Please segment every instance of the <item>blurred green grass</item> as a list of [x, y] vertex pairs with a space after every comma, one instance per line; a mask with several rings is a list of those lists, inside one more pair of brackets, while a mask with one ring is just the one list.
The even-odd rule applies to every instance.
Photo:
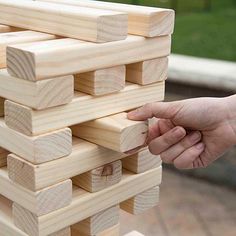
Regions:
[[[210, 11], [205, 11], [204, 6], [205, 0], [179, 0], [178, 3], [175, 28], [175, 32], [173, 36], [172, 52], [180, 54], [190, 55], [200, 57], [213, 58], [232, 61], [236, 61], [236, 0], [211, 0], [212, 6]], [[172, 8], [171, 0], [112, 0], [112, 2], [134, 3], [135, 2], [144, 5], [161, 7]]]

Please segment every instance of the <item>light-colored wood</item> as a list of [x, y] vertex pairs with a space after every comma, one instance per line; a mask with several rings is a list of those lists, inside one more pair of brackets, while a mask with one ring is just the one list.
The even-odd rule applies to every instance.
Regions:
[[5, 98], [38, 110], [65, 104], [71, 102], [74, 95], [74, 80], [73, 76], [66, 76], [34, 82], [24, 80], [20, 79], [10, 76], [6, 70], [2, 69], [0, 72], [0, 96]]
[[104, 95], [116, 92], [121, 90], [124, 89], [125, 85], [125, 66], [118, 66], [110, 68], [97, 70], [98, 71], [89, 72], [75, 75], [75, 90], [89, 94], [96, 96]]
[[33, 213], [38, 216], [47, 214], [48, 213], [64, 207], [69, 205], [71, 201], [72, 197], [72, 184], [71, 180], [67, 180], [60, 183], [38, 191], [34, 192], [28, 190], [15, 183], [9, 179], [6, 166], [5, 167], [0, 168], [0, 194], [6, 197], [12, 201], [16, 202]]
[[142, 173], [150, 169], [155, 168], [160, 166], [162, 162], [160, 156], [158, 156], [151, 154], [149, 150], [146, 148], [137, 153], [122, 159], [122, 164], [123, 168], [124, 168], [135, 173]]
[[120, 92], [104, 96], [95, 97], [81, 93], [75, 93], [75, 96], [71, 103], [41, 111], [37, 111], [33, 110], [28, 107], [7, 100], [5, 103], [5, 119], [6, 123], [9, 127], [27, 135], [35, 135], [45, 133], [54, 130], [92, 120], [139, 107], [149, 102], [160, 101], [164, 99], [164, 93], [165, 85], [163, 81], [158, 83], [146, 86], [142, 86], [133, 84], [129, 84]]
[[33, 30], [74, 38], [95, 42], [106, 42], [125, 39], [127, 35], [128, 21], [128, 17], [126, 13], [116, 12], [82, 7], [68, 6], [64, 5], [31, 1], [17, 0], [0, 0], [0, 9], [1, 13], [0, 18], [1, 23]]
[[3, 167], [7, 165], [7, 155], [10, 153], [8, 151], [0, 147], [0, 167]]
[[84, 190], [75, 187], [73, 192], [73, 196], [72, 203], [68, 206], [43, 216], [37, 217], [21, 207], [20, 206], [20, 211], [13, 210], [15, 219], [18, 227], [25, 230], [29, 235], [38, 236], [36, 235], [44, 236], [81, 221], [104, 210], [130, 198], [136, 195], [160, 184], [161, 182], [161, 168], [157, 168], [141, 174], [131, 174], [130, 172], [124, 171], [121, 183], [119, 183], [103, 190], [95, 193], [89, 193]]
[[168, 58], [166, 57], [162, 57], [164, 58], [159, 58], [145, 61], [127, 65], [126, 68], [126, 81], [139, 84], [141, 85], [145, 85], [165, 80], [167, 79], [168, 69]]
[[[27, 161], [17, 156], [12, 154], [8, 156], [8, 169], [10, 177], [13, 178], [14, 177], [13, 181], [16, 182], [24, 187], [33, 191], [36, 191], [42, 188], [44, 188], [81, 174], [121, 159], [127, 156], [126, 154], [116, 152], [77, 138], [73, 138], [73, 147], [71, 155], [53, 161], [47, 162], [42, 164], [34, 165]], [[23, 167], [24, 171], [16, 171], [17, 169], [19, 170]], [[12, 170], [14, 170], [14, 175], [11, 174]]]
[[0, 117], [3, 117], [4, 115], [4, 105], [5, 99], [1, 97], [0, 98]]
[[[110, 235], [115, 236], [119, 236], [120, 234], [120, 224], [118, 224], [114, 226], [109, 228], [98, 234], [95, 236], [112, 236]], [[74, 236], [76, 236], [75, 234]]]
[[6, 126], [4, 120], [0, 117], [0, 147], [5, 149], [16, 154], [29, 161], [36, 164], [45, 162], [57, 159], [66, 156], [70, 154], [72, 150], [72, 136], [70, 128], [66, 128], [42, 135], [37, 136], [33, 137], [29, 137], [13, 130]]
[[141, 35], [147, 37], [152, 37], [162, 35], [168, 35], [173, 33], [174, 25], [174, 11], [170, 9], [155, 8], [151, 7], [137, 6], [124, 4], [103, 2], [98, 1], [84, 0], [39, 0], [42, 1], [60, 3], [78, 6], [88, 7], [102, 9], [112, 10], [124, 12], [128, 13], [128, 33], [133, 34]]
[[4, 33], [18, 31], [23, 30], [21, 29], [14, 27], [6, 25], [0, 24], [0, 33]]
[[[72, 226], [72, 233], [74, 230], [74, 235], [78, 235], [83, 236], [94, 236], [100, 235], [103, 231], [115, 226], [119, 223], [119, 205], [117, 205], [96, 214]], [[109, 236], [113, 236], [115, 235], [111, 235]]]
[[[123, 236], [145, 236], [145, 235], [142, 234], [136, 231], [133, 231]], [[147, 236], [147, 235], [146, 236]]]
[[56, 36], [39, 32], [29, 31], [20, 31], [16, 32], [0, 33], [0, 68], [5, 68], [6, 66], [6, 47], [9, 45], [17, 44], [22, 43], [32, 42], [37, 41], [41, 41], [45, 40], [56, 39]]
[[40, 42], [9, 46], [7, 49], [7, 60], [8, 70], [11, 75], [24, 79], [33, 81], [38, 80], [65, 75], [75, 74], [93, 71], [100, 69], [133, 63], [167, 56], [170, 54], [171, 44], [171, 36], [167, 36], [151, 38], [146, 38], [138, 36], [134, 36], [130, 35], [124, 40], [99, 44], [87, 42], [83, 42], [73, 39], [60, 39]]
[[155, 187], [143, 192], [144, 193], [139, 194], [132, 198], [125, 201], [120, 204], [121, 209], [134, 215], [142, 214], [144, 212], [152, 208], [158, 204], [159, 202], [159, 187], [157, 186]]
[[127, 118], [127, 113], [118, 113], [118, 114], [98, 119], [77, 125], [71, 127], [73, 135], [113, 150], [124, 153], [131, 150], [144, 145], [147, 138], [148, 132], [148, 126], [147, 121], [132, 121]]
[[120, 160], [118, 160], [118, 161], [107, 164], [103, 166], [77, 176], [76, 176], [72, 179], [73, 183], [73, 184], [86, 190], [90, 192], [96, 192], [116, 184], [121, 181], [122, 175], [122, 165]]

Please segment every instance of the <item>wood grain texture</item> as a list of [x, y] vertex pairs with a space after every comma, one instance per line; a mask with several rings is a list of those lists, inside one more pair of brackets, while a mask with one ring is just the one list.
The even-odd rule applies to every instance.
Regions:
[[68, 75], [94, 71], [100, 69], [133, 63], [167, 56], [170, 54], [171, 44], [171, 36], [166, 36], [151, 38], [146, 38], [138, 36], [129, 35], [125, 40], [100, 44], [85, 42], [73, 39], [60, 39], [40, 42], [9, 46], [7, 49], [7, 60], [8, 72], [12, 75], [24, 79], [32, 81], [55, 77], [64, 75]]
[[119, 113], [114, 115], [98, 119], [77, 125], [71, 127], [73, 135], [105, 147], [116, 151], [125, 153], [126, 152], [136, 148], [140, 146], [143, 146], [147, 138], [148, 132], [148, 126], [147, 121], [132, 121], [127, 118], [127, 113]]
[[2, 33], [13, 32], [22, 30], [22, 29], [15, 27], [6, 25], [0, 24], [0, 33]]
[[37, 110], [40, 110], [60, 105], [66, 104], [72, 101], [74, 94], [74, 79], [72, 75], [66, 76], [34, 82], [24, 80], [20, 79], [10, 76], [6, 70], [2, 69], [0, 72], [0, 96], [18, 103], [28, 106]]
[[106, 42], [125, 39], [127, 37], [128, 17], [126, 13], [116, 12], [82, 7], [68, 6], [64, 5], [31, 1], [17, 0], [0, 0], [0, 8], [1, 14], [0, 19], [0, 23], [24, 28], [48, 33], [95, 42]]
[[38, 191], [37, 192], [33, 192], [23, 188], [9, 179], [8, 175], [7, 168], [3, 167], [0, 170], [0, 194], [6, 197], [12, 201], [16, 202], [33, 213], [38, 216], [47, 214], [60, 208], [67, 206], [71, 203], [72, 195], [72, 184], [71, 180], [67, 180], [60, 183]]
[[56, 39], [56, 36], [44, 33], [32, 31], [20, 31], [16, 32], [0, 33], [0, 68], [5, 68], [6, 66], [6, 47], [10, 45], [24, 43], [38, 41], [48, 40], [52, 39]]
[[5, 103], [5, 122], [9, 127], [27, 135], [36, 135], [73, 125], [92, 120], [124, 111], [139, 107], [149, 102], [160, 101], [164, 99], [164, 82], [160, 82], [148, 86], [144, 86], [129, 84], [120, 92], [94, 98], [93, 96], [80, 93], [76, 93], [71, 103], [41, 111], [37, 111], [33, 110], [28, 107], [7, 100]]
[[[84, 173], [118, 160], [122, 159], [122, 158], [128, 156], [125, 154], [116, 152], [91, 143], [81, 139], [73, 138], [73, 144], [72, 153], [68, 156], [52, 161], [41, 164], [35, 165], [15, 155], [8, 155], [8, 169], [10, 177], [14, 177], [14, 181], [26, 188], [35, 191], [49, 186], [58, 183], [62, 181]], [[23, 166], [25, 171], [15, 171]], [[14, 175], [10, 174], [14, 169]]]
[[124, 89], [125, 85], [125, 77], [126, 75], [125, 70], [125, 66], [117, 66], [111, 68], [101, 69], [96, 71], [79, 74], [75, 75], [75, 90], [96, 96], [99, 96], [108, 94], [116, 92], [121, 90]]
[[126, 81], [139, 84], [141, 85], [145, 85], [165, 80], [167, 79], [168, 71], [168, 58], [166, 57], [162, 57], [164, 58], [159, 58], [145, 61], [127, 65], [126, 68]]
[[75, 232], [71, 235], [90, 236], [96, 236], [108, 229], [115, 226], [119, 223], [119, 204], [108, 209], [102, 211], [78, 223], [72, 226], [72, 233], [73, 231]]
[[158, 156], [151, 154], [149, 150], [146, 148], [130, 156], [126, 157], [122, 159], [122, 164], [123, 168], [124, 168], [135, 173], [142, 173], [150, 169], [155, 168], [161, 166], [162, 162], [160, 158], [160, 156]]
[[125, 201], [120, 204], [121, 209], [134, 215], [142, 214], [144, 212], [152, 208], [158, 204], [159, 200], [159, 187], [157, 186], [155, 187], [143, 192], [144, 193], [139, 194], [132, 198]]
[[162, 35], [168, 35], [173, 33], [174, 27], [174, 20], [175, 14], [173, 10], [169, 9], [156, 8], [150, 7], [130, 5], [125, 4], [102, 2], [96, 2], [89, 0], [39, 0], [42, 1], [60, 3], [77, 6], [81, 6], [94, 8], [112, 10], [124, 12], [128, 14], [128, 32], [131, 34], [141, 35], [147, 37], [152, 37]]
[[16, 154], [29, 161], [36, 164], [45, 162], [57, 159], [66, 156], [70, 154], [72, 150], [72, 138], [71, 129], [67, 128], [59, 130], [46, 134], [33, 137], [29, 137], [13, 130], [6, 126], [4, 120], [0, 118], [0, 147], [5, 149]]
[[0, 147], [0, 167], [3, 167], [7, 165], [7, 155], [10, 153], [8, 151]]
[[97, 168], [90, 171], [74, 177], [72, 180], [73, 184], [86, 190], [90, 192], [95, 192], [100, 191], [104, 189], [120, 182], [122, 177], [122, 165], [120, 160], [113, 162]]
[[1, 97], [0, 98], [0, 117], [3, 117], [4, 115], [4, 105], [5, 99]]
[[119, 236], [120, 234], [120, 224], [118, 224], [114, 226], [109, 228], [98, 234], [95, 236], [112, 236], [110, 235], [115, 236]]
[[[131, 174], [130, 172], [124, 171], [121, 183], [119, 183], [103, 190], [95, 193], [89, 193], [84, 190], [75, 187], [73, 192], [73, 196], [72, 203], [68, 206], [43, 216], [37, 217], [37, 216], [22, 208], [20, 211], [13, 210], [14, 214], [14, 218], [17, 219], [17, 226], [22, 229], [26, 231], [30, 235], [37, 236], [37, 235], [44, 236], [56, 231], [74, 224], [83, 220], [104, 210], [120, 203], [136, 195], [160, 184], [161, 182], [161, 168], [157, 168], [141, 174]], [[23, 213], [27, 217], [27, 221], [23, 216]]]

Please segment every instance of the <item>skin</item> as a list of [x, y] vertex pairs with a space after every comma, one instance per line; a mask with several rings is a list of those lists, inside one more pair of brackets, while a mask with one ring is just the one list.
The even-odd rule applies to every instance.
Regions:
[[152, 118], [156, 119], [149, 128], [149, 135], [147, 140], [147, 144], [151, 153], [155, 155], [160, 155], [163, 162], [173, 164], [180, 169], [188, 169], [206, 167], [221, 156], [223, 153], [236, 144], [236, 96], [233, 96], [225, 98], [198, 98], [166, 103], [162, 102], [151, 103], [128, 113], [128, 119], [143, 121]]

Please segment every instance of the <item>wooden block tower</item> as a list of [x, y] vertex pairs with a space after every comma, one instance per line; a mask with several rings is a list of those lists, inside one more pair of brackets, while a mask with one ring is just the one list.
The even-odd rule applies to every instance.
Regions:
[[[144, 145], [148, 134], [148, 121], [132, 121], [127, 119], [127, 111], [137, 108], [147, 103], [163, 100], [168, 66], [168, 58], [171, 48], [171, 36], [174, 26], [174, 14], [172, 10], [84, 0], [46, 0], [36, 1], [14, 0], [0, 0], [0, 149], [0, 236], [119, 236], [119, 208], [133, 214], [138, 214], [158, 204], [162, 172], [160, 158], [151, 154]], [[143, 147], [130, 156], [129, 151]], [[134, 232], [128, 235], [141, 235]]]

